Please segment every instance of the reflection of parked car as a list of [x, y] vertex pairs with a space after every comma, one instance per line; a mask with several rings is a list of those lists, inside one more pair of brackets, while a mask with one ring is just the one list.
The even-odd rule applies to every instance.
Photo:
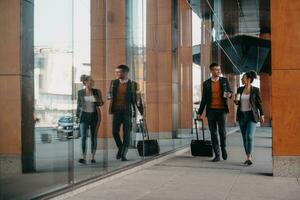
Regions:
[[76, 138], [80, 137], [79, 126], [74, 120], [75, 119], [71, 116], [62, 116], [64, 117], [60, 117], [58, 121], [57, 134], [58, 139], [60, 140], [64, 140], [72, 138]]

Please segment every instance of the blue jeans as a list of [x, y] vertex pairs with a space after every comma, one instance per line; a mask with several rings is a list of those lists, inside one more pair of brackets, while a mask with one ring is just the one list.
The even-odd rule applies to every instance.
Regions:
[[252, 121], [253, 120], [246, 119], [243, 117], [241, 117], [240, 121], [239, 119], [239, 124], [242, 135], [244, 148], [247, 155], [251, 154], [253, 147], [253, 139], [256, 128], [256, 122]]
[[82, 140], [81, 142], [82, 150], [82, 154], [85, 155], [86, 155], [86, 141], [89, 127], [90, 127], [91, 139], [91, 153], [94, 154], [96, 153], [97, 146], [97, 142], [96, 125], [98, 124], [94, 123], [91, 123], [83, 121], [83, 122], [80, 123], [80, 132]]

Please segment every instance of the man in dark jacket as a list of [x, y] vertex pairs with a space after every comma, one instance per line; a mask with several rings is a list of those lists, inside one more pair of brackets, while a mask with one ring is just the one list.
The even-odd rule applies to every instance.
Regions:
[[211, 161], [215, 162], [220, 161], [220, 155], [219, 142], [217, 132], [217, 126], [219, 132], [220, 140], [220, 144], [222, 153], [222, 157], [225, 161], [227, 159], [226, 144], [226, 130], [225, 125], [226, 115], [229, 111], [227, 102], [227, 98], [232, 98], [232, 92], [230, 88], [228, 80], [224, 77], [220, 77], [221, 73], [221, 67], [217, 63], [213, 63], [209, 66], [212, 76], [212, 77], [205, 81], [203, 84], [202, 100], [198, 112], [198, 119], [203, 119], [202, 115], [206, 106], [206, 114], [211, 135], [212, 144], [215, 155], [214, 159]]
[[[130, 141], [130, 136], [132, 125], [132, 117], [136, 115], [136, 106], [142, 116], [143, 114], [143, 108], [140, 91], [136, 82], [129, 79], [128, 78], [129, 67], [125, 65], [121, 65], [116, 68], [117, 79], [111, 81], [111, 84], [109, 94], [109, 99], [111, 99], [109, 112], [113, 115], [112, 130], [115, 141], [118, 148], [118, 152], [116, 156], [117, 159], [121, 159], [123, 161], [127, 161], [126, 156]], [[120, 133], [120, 127], [123, 123], [123, 141], [121, 140]]]

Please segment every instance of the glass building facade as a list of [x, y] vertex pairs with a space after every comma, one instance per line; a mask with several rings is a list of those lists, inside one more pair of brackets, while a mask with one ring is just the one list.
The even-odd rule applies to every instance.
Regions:
[[[130, 68], [129, 78], [138, 83], [141, 91], [150, 138], [158, 140], [161, 155], [187, 146], [195, 135], [193, 120], [201, 98], [202, 82], [210, 76], [208, 66], [212, 61], [219, 62], [234, 89], [240, 84], [236, 75], [243, 71], [229, 70], [237, 63], [231, 50], [225, 48], [221, 41], [234, 35], [240, 34], [247, 29], [236, 26], [228, 27], [223, 24], [243, 24], [235, 12], [225, 18], [223, 12], [226, 6], [225, 1], [147, 0], [36, 0], [19, 2], [22, 25], [23, 44], [20, 44], [23, 70], [19, 81], [24, 84], [19, 94], [21, 107], [18, 117], [8, 117], [7, 121], [16, 119], [16, 131], [11, 135], [2, 133], [0, 153], [1, 158], [0, 199], [24, 199], [39, 198], [50, 193], [72, 188], [91, 180], [144, 162], [154, 157], [139, 156], [136, 143], [143, 138], [139, 123], [140, 115], [132, 119], [133, 126], [127, 157], [129, 161], [123, 162], [116, 159], [117, 149], [112, 134], [112, 116], [108, 113], [109, 101], [106, 97], [112, 79], [116, 79], [115, 68], [121, 64], [127, 64]], [[76, 120], [77, 91], [84, 87], [79, 78], [83, 74], [91, 75], [95, 81], [95, 87], [101, 90], [105, 104], [101, 109], [101, 122], [97, 137], [96, 164], [90, 164], [90, 136], [87, 140], [88, 150], [87, 164], [78, 163], [81, 153], [81, 135]], [[228, 125], [235, 125], [235, 118], [233, 114], [228, 119]], [[3, 10], [7, 4], [0, 4]], [[234, 114], [233, 103], [230, 108]], [[1, 124], [1, 131], [5, 129]], [[12, 124], [8, 128], [13, 129]], [[9, 145], [15, 145], [12, 149]]]

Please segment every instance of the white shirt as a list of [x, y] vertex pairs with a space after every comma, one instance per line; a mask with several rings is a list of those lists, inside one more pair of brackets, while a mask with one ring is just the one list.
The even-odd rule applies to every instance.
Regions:
[[96, 102], [96, 100], [94, 96], [92, 95], [90, 96], [84, 96], [85, 106], [83, 111], [86, 112], [91, 113], [95, 112], [95, 106], [94, 102]]
[[245, 112], [247, 111], [251, 111], [250, 100], [250, 94], [242, 94], [241, 97], [241, 111]]

